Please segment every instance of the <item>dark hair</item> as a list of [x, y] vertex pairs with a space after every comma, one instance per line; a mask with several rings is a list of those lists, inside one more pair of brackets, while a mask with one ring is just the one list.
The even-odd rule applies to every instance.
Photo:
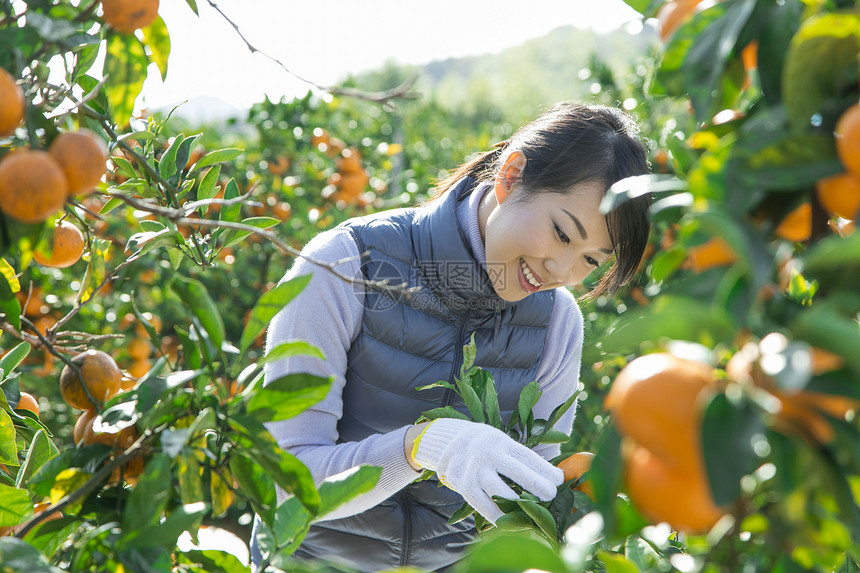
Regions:
[[[507, 152], [514, 150], [522, 152], [527, 160], [521, 178], [526, 197], [544, 191], [565, 193], [574, 185], [586, 182], [602, 182], [606, 188], [627, 177], [645, 174], [649, 171], [646, 148], [639, 138], [639, 128], [629, 115], [618, 108], [564, 102], [557, 104], [530, 123], [522, 127], [508, 140], [498, 144], [494, 148], [465, 163], [436, 186], [436, 197], [441, 196], [466, 175], [479, 181], [492, 182]], [[589, 296], [594, 297], [605, 292], [612, 293], [634, 277], [647, 243], [650, 227], [648, 214], [651, 198], [649, 194], [627, 201], [606, 215], [605, 219], [615, 255], [613, 264]]]

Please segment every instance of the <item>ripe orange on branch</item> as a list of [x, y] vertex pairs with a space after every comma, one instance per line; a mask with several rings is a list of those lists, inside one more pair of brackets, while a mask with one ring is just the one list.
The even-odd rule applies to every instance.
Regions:
[[849, 172], [844, 173], [821, 179], [816, 184], [816, 191], [818, 199], [822, 206], [829, 214], [852, 220], [856, 219], [860, 210], [860, 177]]
[[77, 262], [83, 254], [86, 244], [82, 233], [76, 225], [64, 220], [57, 223], [53, 230], [52, 249], [50, 256], [46, 256], [38, 251], [34, 251], [34, 259], [43, 266], [55, 268], [66, 268]]
[[660, 38], [665, 43], [669, 41], [675, 30], [692, 17], [693, 14], [699, 10], [698, 6], [704, 1], [702, 0], [670, 0], [665, 2], [658, 12], [656, 17], [660, 23]]
[[20, 392], [20, 398], [16, 409], [21, 409], [30, 411], [38, 417], [40, 413], [40, 411], [38, 403], [34, 396], [26, 392]]
[[74, 357], [71, 361], [78, 366], [81, 373], [80, 377], [69, 365], [64, 366], [60, 378], [60, 388], [63, 399], [71, 406], [83, 410], [94, 408], [83, 387], [84, 382], [90, 394], [95, 400], [103, 402], [116, 395], [120, 387], [121, 372], [112, 357], [101, 351], [90, 349]]
[[42, 222], [62, 208], [67, 197], [68, 184], [61, 167], [48, 153], [40, 150], [18, 150], [4, 157], [0, 163], [0, 209], [12, 218], [25, 223], [37, 223]]
[[[557, 467], [563, 470], [564, 474], [564, 480], [568, 481], [578, 478], [590, 470], [595, 454], [588, 452], [578, 452], [571, 455], [558, 463]], [[585, 480], [578, 483], [573, 489], [581, 491], [594, 500], [594, 493], [593, 486], [590, 480]]]
[[860, 175], [860, 105], [855, 104], [850, 107], [841, 115], [836, 124], [834, 133], [837, 153], [840, 160], [847, 170], [857, 175]]
[[706, 533], [725, 513], [713, 501], [708, 481], [701, 468], [681, 469], [668, 464], [646, 448], [637, 445], [628, 456], [625, 465], [625, 477], [626, 491], [634, 505], [648, 518], [655, 522], [667, 522], [675, 529], [695, 534]]
[[621, 433], [650, 450], [664, 461], [679, 468], [690, 468], [698, 466], [702, 460], [699, 438], [702, 405], [714, 389], [714, 370], [706, 364], [677, 357], [667, 353], [656, 353], [637, 358], [631, 362], [618, 374], [605, 399], [604, 407], [611, 411], [615, 423]]
[[25, 102], [23, 90], [16, 83], [14, 78], [9, 72], [4, 69], [0, 68], [0, 137], [5, 137], [11, 135], [20, 124], [24, 116], [25, 110]]
[[106, 163], [109, 156], [105, 143], [94, 133], [87, 129], [81, 129], [75, 132], [64, 132], [57, 136], [52, 142], [49, 148], [49, 153], [61, 167], [66, 177], [69, 195], [77, 195], [91, 192], [107, 171]]
[[151, 25], [158, 15], [159, 0], [102, 0], [103, 20], [117, 31], [124, 33], [132, 33], [136, 30]]
[[712, 268], [729, 265], [737, 261], [737, 256], [725, 240], [720, 237], [714, 237], [701, 245], [691, 247], [687, 249], [687, 263], [694, 272], [700, 273]]

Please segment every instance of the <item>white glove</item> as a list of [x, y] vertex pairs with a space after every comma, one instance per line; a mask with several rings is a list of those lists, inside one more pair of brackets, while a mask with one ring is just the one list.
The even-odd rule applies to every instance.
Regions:
[[503, 514], [493, 501], [492, 496], [516, 500], [519, 496], [502, 480], [501, 475], [506, 476], [543, 501], [554, 499], [558, 486], [564, 482], [563, 471], [549, 463], [532, 450], [514, 440], [501, 431], [488, 425], [459, 419], [441, 418], [432, 422], [417, 438], [418, 446], [413, 449], [415, 462], [422, 468], [435, 471], [440, 481], [449, 488], [457, 492], [479, 513], [490, 522], [495, 523]]

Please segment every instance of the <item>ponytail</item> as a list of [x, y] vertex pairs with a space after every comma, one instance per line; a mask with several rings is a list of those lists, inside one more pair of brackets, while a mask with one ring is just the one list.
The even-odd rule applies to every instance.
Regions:
[[440, 198], [463, 177], [470, 177], [478, 181], [491, 181], [495, 175], [499, 160], [508, 148], [511, 141], [510, 139], [495, 144], [492, 150], [484, 152], [459, 166], [454, 172], [435, 184], [433, 195], [430, 202]]

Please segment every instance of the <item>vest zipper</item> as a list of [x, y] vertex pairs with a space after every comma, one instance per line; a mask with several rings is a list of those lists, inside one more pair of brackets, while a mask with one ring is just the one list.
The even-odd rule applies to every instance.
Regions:
[[[462, 360], [462, 348], [466, 343], [464, 336], [470, 313], [471, 312], [467, 310], [466, 314], [460, 326], [457, 339], [458, 344], [453, 363], [451, 372], [449, 376], [448, 382], [454, 385], [454, 378], [458, 375]], [[445, 393], [443, 397], [442, 406], [448, 406], [453, 402], [454, 392], [452, 389], [446, 389]]]
[[405, 491], [401, 490], [400, 495], [400, 502], [404, 514], [403, 537], [400, 565], [402, 567], [408, 566], [410, 557], [410, 548], [412, 531], [411, 514], [409, 503], [409, 497]]

